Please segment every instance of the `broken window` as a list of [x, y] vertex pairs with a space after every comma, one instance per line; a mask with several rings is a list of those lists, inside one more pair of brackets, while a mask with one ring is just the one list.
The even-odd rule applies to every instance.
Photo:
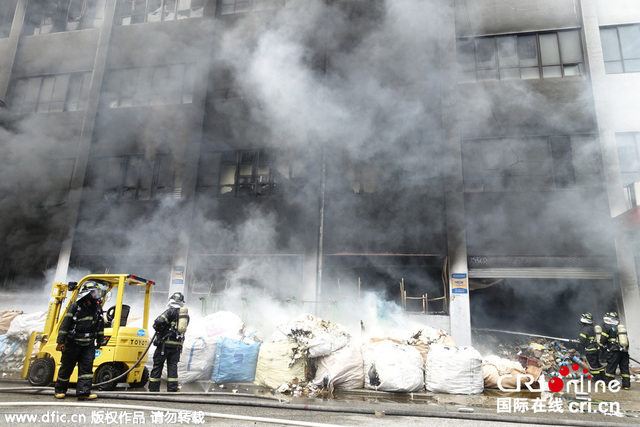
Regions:
[[97, 176], [95, 178], [102, 181], [105, 199], [112, 200], [151, 200], [172, 193], [174, 180], [172, 155], [167, 154], [161, 154], [149, 159], [141, 155], [129, 155], [98, 159], [95, 168]]
[[94, 28], [100, 26], [103, 18], [106, 0], [30, 0], [28, 6], [25, 17], [24, 30], [24, 35], [35, 35]]
[[191, 103], [193, 98], [193, 90], [195, 63], [183, 63], [148, 67], [111, 70], [106, 78], [103, 100], [109, 108], [113, 108], [137, 106]]
[[457, 44], [458, 63], [461, 73], [461, 81], [480, 81], [547, 78], [577, 76], [583, 75], [585, 71], [579, 30], [569, 30], [556, 32], [458, 39]]
[[296, 191], [302, 186], [304, 178], [304, 169], [300, 163], [286, 156], [280, 156], [268, 153], [262, 150], [243, 150], [205, 153], [201, 154], [198, 178], [198, 186], [201, 192], [214, 188], [219, 196], [230, 197], [259, 196], [278, 196], [290, 191]]
[[8, 99], [12, 109], [19, 113], [31, 113], [36, 112], [41, 113], [85, 110], [88, 98], [91, 72], [78, 73], [28, 77], [15, 80], [10, 88]]
[[140, 23], [151, 22], [162, 22], [180, 19], [202, 17], [203, 15], [204, 0], [119, 0], [117, 14], [117, 24], [123, 26]]
[[606, 73], [610, 74], [623, 73], [640, 72], [640, 24], [634, 24], [600, 28], [600, 32]]
[[507, 138], [467, 141], [463, 141], [463, 172], [465, 191], [522, 191], [594, 187], [598, 185], [601, 169], [598, 162], [597, 145], [593, 137], [585, 136], [555, 136], [551, 137], [521, 138]]
[[216, 99], [228, 100], [236, 98], [240, 98], [243, 96], [240, 85], [233, 73], [231, 69], [227, 68], [219, 69], [212, 73], [212, 79], [211, 79], [213, 90], [213, 98]]
[[42, 206], [57, 206], [66, 202], [70, 188], [74, 165], [75, 165], [75, 158], [68, 158], [66, 159], [55, 159], [45, 163], [44, 170], [46, 174], [47, 184], [43, 184], [43, 188], [47, 188], [47, 192], [43, 195]]
[[0, 4], [0, 38], [4, 38], [9, 37], [15, 12], [17, 0], [3, 0]]

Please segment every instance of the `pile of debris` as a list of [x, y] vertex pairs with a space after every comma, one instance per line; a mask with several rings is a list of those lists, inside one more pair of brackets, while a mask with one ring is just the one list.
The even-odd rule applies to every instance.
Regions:
[[531, 374], [536, 381], [541, 377], [545, 379], [561, 376], [560, 372], [563, 367], [569, 368], [569, 374], [563, 378], [575, 379], [589, 375], [585, 357], [577, 348], [577, 344], [570, 340], [563, 340], [538, 337], [488, 334], [483, 332], [480, 336], [473, 337], [475, 341], [483, 342], [483, 354], [491, 354], [484, 357], [483, 366], [486, 388], [498, 388], [497, 379], [501, 376], [510, 375], [514, 378], [503, 380], [503, 385], [509, 389], [517, 385], [516, 379], [518, 374]]
[[542, 338], [538, 338], [527, 343], [524, 343], [516, 347], [515, 350], [519, 362], [525, 366], [536, 365], [541, 368], [543, 373], [549, 377], [560, 376], [560, 370], [563, 366], [571, 368], [576, 363], [579, 367], [578, 371], [571, 369], [566, 378], [574, 379], [584, 375], [589, 375], [584, 373], [584, 369], [588, 369], [585, 359], [581, 353], [576, 348], [572, 348], [565, 343]]

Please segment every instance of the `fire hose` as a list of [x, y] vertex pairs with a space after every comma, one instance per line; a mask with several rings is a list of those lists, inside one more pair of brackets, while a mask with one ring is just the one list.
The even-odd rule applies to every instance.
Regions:
[[502, 330], [485, 328], [471, 328], [477, 331], [496, 332], [509, 334], [523, 336], [528, 336], [532, 337], [549, 339], [557, 341], [577, 343], [579, 340], [557, 337], [549, 336], [520, 332]]
[[[100, 386], [112, 383], [126, 376], [130, 372], [137, 366], [138, 366], [146, 354], [153, 343], [157, 333], [154, 334], [145, 350], [137, 361], [127, 370], [119, 375], [115, 377], [99, 383], [95, 383], [91, 386]], [[49, 390], [49, 387], [12, 387], [8, 388], [0, 389], [0, 391], [22, 391], [31, 390], [35, 391], [40, 390]]]

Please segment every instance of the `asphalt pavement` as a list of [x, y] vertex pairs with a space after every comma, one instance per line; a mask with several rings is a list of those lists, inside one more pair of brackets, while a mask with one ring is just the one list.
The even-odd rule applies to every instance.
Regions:
[[177, 426], [200, 425], [243, 426], [283, 426], [290, 425], [315, 427], [338, 426], [409, 426], [413, 425], [468, 426], [593, 426], [604, 427], [626, 425], [640, 425], [640, 383], [634, 381], [630, 390], [594, 391], [584, 393], [506, 393], [488, 389], [480, 395], [455, 395], [425, 392], [400, 394], [362, 390], [335, 393], [331, 396], [299, 396], [280, 395], [253, 385], [242, 384], [221, 386], [206, 382], [185, 385], [179, 393], [150, 393], [143, 390], [131, 391], [125, 387], [110, 391], [97, 391], [99, 398], [91, 402], [77, 402], [72, 389], [65, 400], [54, 399], [52, 388], [32, 389], [25, 380], [0, 381], [0, 425], [25, 426], [57, 426], [140, 425]]

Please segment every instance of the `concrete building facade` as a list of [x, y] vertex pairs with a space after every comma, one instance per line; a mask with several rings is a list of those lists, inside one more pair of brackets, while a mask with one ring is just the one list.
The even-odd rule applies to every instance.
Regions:
[[631, 0], [397, 0], [55, 0], [7, 0], [0, 9], [0, 99], [5, 99], [2, 227], [7, 237], [0, 274], [5, 289], [40, 287], [46, 271], [62, 282], [78, 271], [126, 271], [155, 279], [160, 298], [177, 289], [202, 300], [240, 286], [324, 314], [338, 303], [371, 292], [451, 332], [460, 344], [472, 344], [473, 328], [508, 329], [555, 336], [573, 334], [580, 313], [619, 310], [629, 326], [631, 344], [640, 343], [640, 329], [634, 182], [640, 182], [640, 102], [640, 6]]

